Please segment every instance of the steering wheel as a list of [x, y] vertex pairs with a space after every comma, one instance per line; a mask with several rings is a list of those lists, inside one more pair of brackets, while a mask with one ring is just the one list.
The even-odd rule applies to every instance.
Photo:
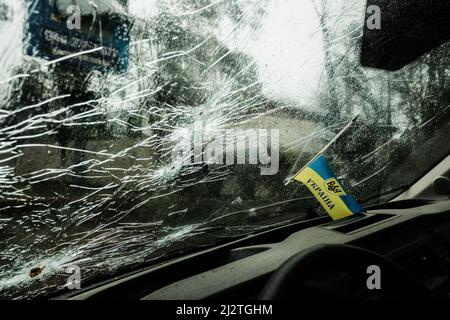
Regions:
[[[422, 299], [431, 298], [431, 292], [404, 269], [392, 261], [372, 251], [354, 246], [340, 245], [320, 245], [299, 253], [288, 260], [271, 276], [261, 294], [259, 299], [266, 300], [311, 299], [407, 299]], [[379, 266], [379, 288], [370, 288], [367, 284], [372, 273], [368, 273], [368, 266]]]

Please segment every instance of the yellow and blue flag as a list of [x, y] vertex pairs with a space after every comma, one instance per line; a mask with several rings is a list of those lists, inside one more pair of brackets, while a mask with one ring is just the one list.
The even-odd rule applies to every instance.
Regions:
[[306, 185], [331, 217], [336, 220], [359, 213], [365, 212], [365, 210], [351, 195], [347, 193], [337, 179], [324, 156], [320, 155], [315, 159], [296, 175], [293, 179]]

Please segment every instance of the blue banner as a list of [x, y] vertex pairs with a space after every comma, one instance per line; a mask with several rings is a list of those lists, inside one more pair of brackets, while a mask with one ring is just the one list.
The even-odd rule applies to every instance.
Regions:
[[[126, 16], [115, 14], [94, 17], [90, 16], [80, 16], [80, 29], [69, 30], [67, 22], [70, 17], [61, 15], [53, 1], [49, 0], [27, 0], [28, 16], [25, 35], [25, 50], [27, 55], [42, 58], [50, 61], [61, 59], [61, 63], [69, 64], [93, 70], [124, 72], [128, 69], [129, 60], [130, 22]], [[68, 60], [63, 57], [70, 57]]]

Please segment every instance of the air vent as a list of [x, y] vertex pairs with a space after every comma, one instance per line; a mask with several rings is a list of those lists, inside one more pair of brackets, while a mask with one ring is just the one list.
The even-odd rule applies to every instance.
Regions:
[[322, 226], [323, 228], [347, 234], [351, 233], [363, 228], [386, 220], [391, 219], [396, 217], [396, 215], [388, 214], [362, 214], [353, 216], [337, 221], [332, 222]]

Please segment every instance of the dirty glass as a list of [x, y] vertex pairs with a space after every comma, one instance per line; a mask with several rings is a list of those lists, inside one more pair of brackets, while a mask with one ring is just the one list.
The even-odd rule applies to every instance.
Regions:
[[[260, 231], [324, 215], [324, 211], [301, 184], [284, 182], [331, 140], [356, 114], [361, 115], [356, 123], [326, 154], [330, 164], [352, 194], [365, 206], [390, 200], [427, 171], [423, 158], [432, 166], [448, 153], [448, 145], [442, 144], [426, 154], [415, 154], [416, 146], [433, 142], [448, 124], [449, 88], [449, 45], [443, 45], [400, 70], [393, 72], [364, 68], [359, 63], [360, 45], [364, 23], [365, 1], [347, 0], [200, 0], [96, 0], [92, 1], [0, 0], [0, 298], [32, 298], [51, 295], [75, 287], [77, 283], [66, 280], [78, 272], [82, 288], [101, 279]], [[41, 29], [42, 1], [53, 7], [49, 21], [62, 24], [72, 31], [90, 35], [92, 42], [79, 40], [70, 48], [57, 47], [70, 41], [70, 35]], [[46, 47], [38, 47], [36, 36], [47, 41]]]

